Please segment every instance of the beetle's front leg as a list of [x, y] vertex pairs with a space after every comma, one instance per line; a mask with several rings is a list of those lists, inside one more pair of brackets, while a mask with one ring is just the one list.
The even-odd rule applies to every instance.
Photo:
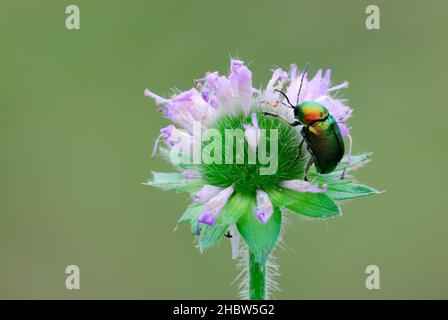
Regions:
[[283, 121], [289, 125], [293, 126], [297, 126], [301, 124], [298, 120], [297, 122], [297, 120], [292, 123], [289, 122], [289, 121], [277, 114], [275, 114], [268, 112], [263, 112], [263, 115], [267, 116], [265, 115], [271, 116], [277, 118], [278, 118]]
[[313, 157], [311, 156], [305, 168], [304, 175], [304, 181], [308, 181], [307, 175], [309, 170], [313, 163]]

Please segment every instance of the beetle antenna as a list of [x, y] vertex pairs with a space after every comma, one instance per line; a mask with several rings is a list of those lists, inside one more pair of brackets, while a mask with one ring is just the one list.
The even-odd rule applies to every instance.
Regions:
[[303, 83], [304, 77], [307, 71], [310, 64], [308, 63], [307, 63], [302, 74], [300, 85], [297, 97], [297, 104], [299, 104], [299, 99]]
[[289, 100], [289, 99], [285, 93], [279, 90], [275, 89], [274, 91], [276, 91], [280, 93], [285, 98], [288, 103], [290, 107], [294, 109], [295, 107]]

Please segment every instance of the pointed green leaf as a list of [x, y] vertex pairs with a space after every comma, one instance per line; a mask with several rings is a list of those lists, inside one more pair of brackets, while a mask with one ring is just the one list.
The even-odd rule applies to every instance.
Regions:
[[324, 193], [297, 192], [293, 190], [284, 188], [285, 189], [271, 189], [268, 193], [271, 200], [276, 206], [283, 206], [296, 213], [314, 218], [327, 218], [339, 214], [340, 210], [337, 204], [329, 197]]
[[335, 200], [346, 200], [370, 195], [379, 193], [380, 192], [370, 187], [364, 185], [348, 183], [344, 184], [340, 183], [341, 184], [332, 184], [330, 185], [326, 194], [330, 197]]
[[[372, 153], [360, 153], [362, 154], [352, 155], [351, 158], [350, 164], [347, 168], [347, 172], [353, 171], [361, 167], [370, 162]], [[309, 177], [326, 177], [330, 178], [340, 176], [342, 175], [343, 171], [346, 167], [346, 163], [347, 157], [344, 157], [334, 170], [330, 173], [321, 175], [317, 173], [316, 169], [313, 165], [309, 172]]]
[[153, 176], [153, 179], [144, 184], [158, 187], [165, 190], [176, 190], [176, 191], [193, 193], [199, 191], [205, 183], [200, 179], [185, 179], [182, 173], [176, 172], [164, 173], [166, 172], [152, 172]]
[[[347, 172], [353, 171], [363, 166], [369, 162], [371, 161], [371, 157], [372, 153], [360, 153], [362, 154], [352, 155], [351, 158], [350, 163], [347, 168]], [[334, 171], [327, 175], [332, 176], [340, 176], [345, 168], [346, 168], [346, 163], [347, 157], [345, 157], [337, 166]]]
[[193, 229], [193, 225], [196, 226], [198, 218], [202, 209], [203, 203], [193, 203], [188, 206], [186, 210], [176, 224], [175, 231], [179, 225], [186, 222], [190, 221], [192, 225], [192, 231], [194, 234]]
[[221, 239], [231, 225], [236, 223], [243, 215], [254, 210], [255, 205], [253, 197], [236, 193], [230, 199], [217, 218], [215, 224], [211, 226], [205, 225], [201, 225], [201, 231], [199, 243], [201, 252], [202, 251], [215, 244]]
[[246, 214], [238, 220], [237, 225], [238, 230], [248, 246], [251, 252], [255, 255], [255, 259], [260, 263], [264, 263], [272, 249], [273, 249], [278, 239], [280, 232], [282, 219], [280, 210], [278, 207], [274, 207], [274, 212], [266, 224], [262, 224], [255, 216], [252, 212]]

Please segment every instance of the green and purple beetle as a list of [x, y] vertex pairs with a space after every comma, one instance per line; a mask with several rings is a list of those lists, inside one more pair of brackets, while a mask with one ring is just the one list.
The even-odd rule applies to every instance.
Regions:
[[[303, 138], [299, 144], [298, 148], [297, 159], [301, 156], [303, 144], [306, 142], [308, 150], [311, 156], [307, 163], [304, 173], [304, 180], [308, 182], [307, 174], [311, 166], [314, 164], [318, 173], [324, 174], [332, 172], [343, 158], [345, 150], [344, 143], [338, 124], [334, 118], [329, 112], [326, 107], [319, 103], [314, 101], [305, 101], [299, 104], [300, 93], [302, 88], [303, 80], [309, 65], [307, 64], [303, 73], [297, 97], [297, 104], [293, 105], [285, 93], [279, 90], [275, 90], [284, 96], [288, 104], [282, 103], [285, 106], [293, 109], [295, 121], [290, 122], [279, 115], [267, 112], [262, 113], [266, 115], [279, 118], [291, 126], [303, 125], [301, 132]], [[341, 179], [345, 178], [346, 167], [341, 175]], [[350, 147], [347, 166], [350, 160], [351, 147]]]

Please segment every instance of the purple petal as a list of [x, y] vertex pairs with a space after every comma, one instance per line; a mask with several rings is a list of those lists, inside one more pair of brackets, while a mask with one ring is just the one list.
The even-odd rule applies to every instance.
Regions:
[[253, 90], [252, 87], [252, 74], [250, 70], [245, 66], [243, 61], [239, 60], [231, 60], [231, 73], [229, 77], [234, 94], [238, 96], [239, 99], [243, 105], [243, 107], [249, 107]]
[[274, 104], [272, 105], [277, 106], [277, 102], [279, 98], [279, 93], [275, 91], [275, 89], [280, 90], [282, 89], [283, 83], [286, 79], [287, 79], [288, 75], [285, 71], [279, 68], [275, 70], [274, 69], [272, 77], [268, 83], [266, 87], [266, 89], [264, 93], [265, 97], [265, 100], [269, 103]]
[[218, 215], [218, 214], [209, 210], [207, 211], [203, 211], [198, 219], [199, 223], [210, 225], [213, 225], [215, 222]]
[[167, 127], [163, 128], [160, 130], [161, 136], [164, 140], [166, 144], [172, 147], [174, 146], [178, 146], [181, 150], [185, 150], [190, 147], [190, 145], [192, 141], [192, 137], [186, 132], [179, 130], [173, 125], [168, 125]]
[[327, 85], [327, 88], [330, 84], [331, 74], [331, 69], [327, 69], [323, 78], [323, 82]]
[[164, 103], [168, 103], [169, 101], [169, 100], [155, 94], [148, 89], [145, 89], [144, 94], [146, 96], [154, 99], [157, 105]]
[[338, 124], [340, 131], [341, 135], [344, 137], [348, 136], [350, 132], [350, 129], [343, 123], [342, 122], [338, 122]]
[[265, 224], [273, 214], [273, 207], [272, 202], [271, 202], [267, 193], [261, 190], [257, 190], [256, 196], [257, 200], [257, 208], [253, 213], [262, 224]]
[[187, 169], [182, 172], [184, 178], [189, 180], [192, 179], [197, 179], [201, 177], [200, 173], [198, 171], [191, 169]]
[[233, 98], [231, 83], [230, 83], [229, 79], [224, 76], [220, 76], [216, 81], [216, 95], [219, 101], [224, 105], [228, 105], [232, 102]]
[[338, 85], [332, 87], [328, 89], [328, 92], [337, 91], [339, 90], [348, 88], [349, 84], [347, 81], [344, 81], [344, 82]]
[[223, 188], [211, 185], [204, 185], [202, 189], [195, 195], [192, 198], [193, 201], [198, 202], [204, 202], [209, 200], [220, 193], [223, 189]]
[[219, 73], [217, 71], [213, 72], [207, 73], [204, 79], [204, 85], [206, 88], [215, 89], [216, 89], [216, 83], [219, 77]]
[[219, 192], [219, 194], [215, 196], [206, 202], [202, 209], [201, 213], [198, 220], [201, 223], [211, 225], [215, 223], [216, 219], [232, 194], [234, 190], [233, 185]]
[[259, 127], [258, 124], [258, 120], [257, 116], [255, 112], [254, 111], [251, 115], [252, 125], [257, 128]]
[[176, 130], [174, 125], [168, 125], [167, 127], [160, 129], [161, 136], [165, 139], [165, 140], [170, 138], [175, 130]]
[[163, 105], [160, 109], [165, 115], [168, 118], [172, 121], [187, 129], [191, 132], [194, 122], [208, 122], [214, 119], [216, 115], [216, 111], [203, 97], [201, 93], [194, 88], [183, 92], [181, 92], [168, 100], [153, 93], [147, 89], [145, 91], [145, 95], [154, 99], [155, 99], [156, 103]]
[[258, 121], [257, 117], [255, 113], [252, 113], [252, 125], [244, 124], [243, 123], [244, 133], [249, 146], [252, 150], [256, 150], [257, 147], [259, 142], [260, 136], [260, 131], [258, 125]]
[[306, 87], [301, 90], [305, 89], [305, 92], [303, 100], [312, 101], [316, 100], [318, 97], [323, 96], [327, 94], [328, 86], [329, 83], [323, 80], [322, 74], [322, 70], [320, 68], [318, 71], [312, 79], [307, 83]]
[[286, 92], [287, 95], [292, 104], [296, 104], [298, 102], [302, 102], [307, 92], [308, 79], [306, 74], [305, 77], [304, 75], [301, 94], [300, 99], [300, 101], [297, 101], [297, 98], [300, 86], [302, 82], [302, 74], [297, 75], [297, 67], [294, 63], [292, 66], [291, 64], [290, 77], [290, 83], [288, 88]]
[[220, 103], [224, 105], [228, 105], [233, 99], [232, 90], [230, 82], [227, 78], [223, 76], [219, 76], [219, 73], [216, 71], [207, 73], [203, 79], [196, 80], [198, 87], [202, 88], [201, 94], [204, 100], [210, 104], [214, 109], [218, 108]]

